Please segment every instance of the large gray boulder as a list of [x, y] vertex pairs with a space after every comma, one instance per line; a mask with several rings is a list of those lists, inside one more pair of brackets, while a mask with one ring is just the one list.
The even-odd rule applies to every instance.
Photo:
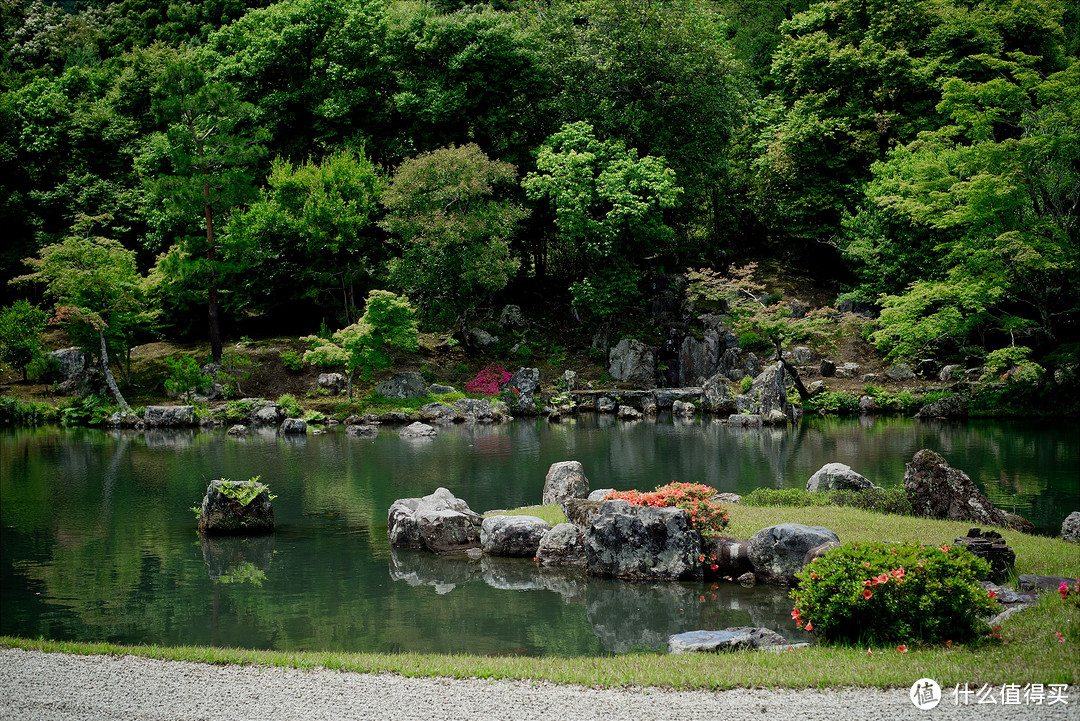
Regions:
[[728, 384], [727, 378], [724, 374], [718, 373], [707, 380], [702, 387], [701, 403], [702, 411], [719, 415], [730, 415], [737, 411], [736, 403]]
[[388, 537], [392, 547], [423, 548], [439, 553], [480, 547], [480, 533], [483, 517], [471, 510], [465, 501], [457, 498], [447, 489], [441, 487], [425, 497], [399, 499], [392, 504], [388, 512]]
[[1062, 522], [1062, 536], [1065, 541], [1076, 543], [1080, 543], [1080, 511], [1074, 511]]
[[637, 339], [623, 339], [609, 351], [609, 374], [618, 381], [631, 384], [642, 389], [650, 389], [655, 387], [656, 364], [655, 355], [653, 349]]
[[668, 648], [669, 654], [678, 654], [694, 652], [716, 653], [743, 650], [756, 650], [762, 648], [787, 645], [787, 641], [779, 634], [767, 628], [749, 627], [733, 627], [718, 631], [699, 630], [673, 635], [669, 638]]
[[347, 388], [347, 379], [342, 373], [322, 373], [318, 375], [317, 382], [318, 388], [326, 391], [331, 395], [337, 395]]
[[510, 406], [510, 413], [524, 414], [536, 413], [535, 400], [536, 394], [540, 388], [540, 376], [538, 368], [521, 368], [511, 376], [510, 380], [503, 386], [503, 391], [513, 395], [516, 399]]
[[690, 417], [695, 415], [696, 409], [693, 403], [676, 400], [672, 405], [672, 412], [673, 416], [682, 417]]
[[525, 515], [512, 516], [508, 515], [496, 515], [483, 518], [480, 536], [481, 547], [484, 553], [501, 556], [526, 557], [531, 558], [536, 557], [538, 549], [543, 538], [551, 529], [550, 524], [538, 517]]
[[873, 483], [844, 464], [840, 463], [828, 463], [812, 475], [806, 483], [806, 491], [847, 490], [860, 491], [875, 487]]
[[785, 379], [785, 370], [782, 362], [778, 361], [761, 372], [754, 380], [748, 395], [755, 400], [752, 411], [762, 417], [762, 422], [766, 424], [783, 424], [787, 422], [789, 415], [789, 407]]
[[535, 555], [538, 561], [546, 565], [584, 565], [585, 559], [584, 533], [575, 525], [571, 523], [559, 523], [543, 536]]
[[623, 500], [605, 501], [586, 532], [586, 566], [589, 573], [601, 576], [631, 579], [667, 579], [690, 578], [698, 574], [698, 558], [701, 548], [700, 534], [691, 528], [689, 518], [685, 511], [672, 507], [652, 507], [634, 506]]
[[246, 419], [249, 424], [260, 425], [280, 425], [286, 415], [284, 409], [278, 404], [274, 402], [265, 400], [259, 400], [254, 403]]
[[807, 552], [830, 541], [840, 543], [837, 534], [830, 530], [822, 527], [813, 527], [792, 523], [784, 523], [762, 529], [751, 536], [747, 552], [756, 576], [761, 580], [780, 585], [793, 585], [795, 581], [794, 574], [803, 567]]
[[698, 382], [698, 378], [708, 378], [716, 373], [719, 366], [720, 358], [724, 350], [717, 332], [706, 332], [701, 340], [689, 335], [683, 339], [679, 352], [679, 383], [684, 386], [691, 386]]
[[493, 403], [486, 399], [460, 399], [452, 403], [453, 408], [460, 416], [462, 420], [468, 423], [488, 423], [502, 420], [504, 415]]
[[419, 422], [415, 422], [399, 430], [399, 436], [403, 438], [411, 438], [432, 437], [438, 434], [432, 426]]
[[416, 372], [406, 372], [396, 374], [389, 379], [378, 384], [374, 391], [387, 399], [400, 400], [423, 397], [427, 392], [426, 383], [422, 375]]
[[198, 528], [200, 532], [214, 534], [255, 534], [272, 532], [274, 525], [274, 513], [268, 489], [265, 485], [253, 480], [246, 481], [213, 480], [208, 486], [199, 511]]
[[194, 410], [194, 406], [187, 405], [183, 406], [149, 406], [145, 408], [143, 421], [147, 428], [189, 427], [197, 425]]
[[284, 435], [303, 435], [307, 433], [307, 424], [304, 419], [296, 418], [286, 418], [278, 429], [278, 433]]
[[1005, 526], [1008, 522], [1003, 512], [995, 507], [964, 472], [953, 468], [939, 454], [924, 448], [915, 454], [911, 463], [906, 464], [904, 479], [905, 491], [915, 514], [932, 518], [969, 521], [986, 525]]
[[422, 420], [427, 423], [442, 424], [451, 424], [461, 419], [459, 414], [453, 407], [437, 402], [422, 405], [419, 410]]
[[545, 478], [542, 497], [542, 504], [563, 506], [566, 500], [573, 498], [586, 498], [589, 494], [589, 482], [584, 473], [582, 464], [577, 461], [565, 461], [554, 463], [550, 466]]
[[968, 410], [968, 401], [966, 397], [957, 395], [944, 398], [924, 406], [915, 414], [915, 418], [922, 420], [941, 418], [962, 418], [967, 416]]

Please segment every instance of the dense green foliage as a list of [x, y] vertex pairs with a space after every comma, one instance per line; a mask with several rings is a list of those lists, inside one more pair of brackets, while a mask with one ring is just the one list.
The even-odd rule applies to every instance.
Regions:
[[961, 547], [924, 547], [918, 544], [862, 543], [842, 546], [813, 561], [796, 574], [800, 585], [791, 593], [796, 605], [792, 613], [798, 625], [825, 639], [863, 645], [886, 643], [965, 641], [990, 629], [981, 617], [991, 615], [1000, 607], [978, 583], [990, 570], [989, 564]]
[[0, 310], [0, 359], [13, 367], [21, 370], [24, 381], [27, 377], [27, 367], [43, 352], [42, 334], [46, 326], [47, 314], [42, 310], [24, 299], [20, 299], [11, 305]]
[[[21, 261], [65, 241], [79, 217], [99, 218], [96, 232], [132, 255], [136, 275], [147, 278], [147, 301], [166, 334], [208, 336], [216, 362], [236, 322], [273, 314], [341, 328], [356, 324], [366, 292], [385, 286], [406, 293], [428, 323], [453, 324], [465, 343], [477, 310], [531, 287], [572, 309], [586, 327], [631, 325], [654, 271], [728, 272], [730, 266], [768, 257], [814, 265], [845, 284], [845, 297], [881, 313], [871, 340], [892, 358], [950, 357], [975, 366], [1002, 348], [1030, 349], [1015, 366], [1034, 388], [1076, 362], [1065, 350], [1080, 340], [1080, 222], [1080, 14], [1066, 0], [670, 1], [578, 0], [550, 3], [373, 0], [87, 0], [59, 3], [12, 1], [0, 8], [0, 279], [2, 303], [41, 299], [8, 282], [22, 272]], [[743, 300], [739, 316], [747, 340], [773, 346], [815, 332], [792, 307]], [[151, 331], [115, 320], [104, 337], [119, 349]], [[6, 362], [24, 369], [24, 354]]]

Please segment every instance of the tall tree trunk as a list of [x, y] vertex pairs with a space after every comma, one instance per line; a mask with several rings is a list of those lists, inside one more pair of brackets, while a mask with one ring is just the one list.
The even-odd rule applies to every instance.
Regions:
[[129, 412], [132, 410], [122, 395], [118, 387], [110, 369], [106, 343], [104, 336], [103, 331], [99, 330], [99, 335], [101, 350], [101, 360], [107, 386], [112, 394], [116, 402], [124, 412]]
[[209, 180], [210, 172], [204, 161], [204, 141], [214, 128], [201, 137], [195, 128], [193, 118], [187, 117], [187, 124], [195, 142], [197, 157], [199, 158], [203, 180], [202, 186], [204, 202], [205, 229], [208, 247], [207, 254], [210, 270], [210, 276], [208, 286], [208, 310], [209, 330], [213, 363], [220, 365], [222, 354], [222, 344], [219, 321], [217, 289], [216, 256], [212, 203]]
[[[210, 200], [209, 182], [204, 179], [203, 186], [206, 233], [208, 245], [207, 257], [210, 265], [210, 274], [208, 290], [208, 312], [211, 349], [213, 362], [220, 365], [222, 356], [222, 343], [219, 322], [217, 287], [217, 277], [215, 265], [216, 258], [212, 211]], [[201, 146], [198, 153], [202, 156]]]

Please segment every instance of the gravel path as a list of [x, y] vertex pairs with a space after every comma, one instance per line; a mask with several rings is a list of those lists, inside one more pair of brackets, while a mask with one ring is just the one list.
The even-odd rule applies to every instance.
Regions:
[[1080, 719], [1080, 689], [1069, 688], [1067, 706], [953, 706], [950, 692], [936, 709], [921, 712], [912, 705], [905, 690], [762, 691], [678, 692], [649, 689], [591, 689], [545, 683], [423, 678], [248, 666], [224, 666], [123, 657], [55, 654], [0, 648], [0, 719], [7, 721], [94, 721], [129, 720], [238, 721], [382, 719], [569, 719], [675, 719], [763, 719], [785, 721], [812, 719], [863, 721], [913, 719]]

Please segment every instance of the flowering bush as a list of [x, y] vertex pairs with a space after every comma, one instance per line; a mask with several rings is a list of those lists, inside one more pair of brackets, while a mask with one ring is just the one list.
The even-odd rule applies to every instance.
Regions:
[[1059, 586], [1058, 591], [1062, 599], [1066, 604], [1070, 604], [1080, 610], [1080, 578], [1078, 578], [1072, 588], [1066, 582], [1062, 582]]
[[606, 495], [604, 499], [622, 499], [639, 506], [676, 507], [686, 511], [689, 516], [692, 527], [706, 537], [719, 536], [721, 531], [728, 523], [728, 514], [726, 509], [710, 500], [718, 492], [713, 488], [705, 485], [680, 482], [672, 482], [651, 492], [632, 491], [615, 491]]
[[487, 396], [494, 396], [499, 395], [503, 387], [511, 378], [513, 374], [507, 371], [502, 364], [497, 365], [490, 365], [479, 371], [474, 379], [465, 384], [465, 390], [469, 393]]
[[987, 625], [980, 617], [991, 615], [999, 608], [992, 591], [988, 593], [976, 581], [989, 575], [990, 565], [963, 548], [946, 546], [925, 548], [916, 544], [847, 544], [810, 563], [796, 575], [800, 584], [790, 593], [796, 604], [791, 614], [797, 625], [828, 640], [865, 643], [959, 640], [987, 632]]

